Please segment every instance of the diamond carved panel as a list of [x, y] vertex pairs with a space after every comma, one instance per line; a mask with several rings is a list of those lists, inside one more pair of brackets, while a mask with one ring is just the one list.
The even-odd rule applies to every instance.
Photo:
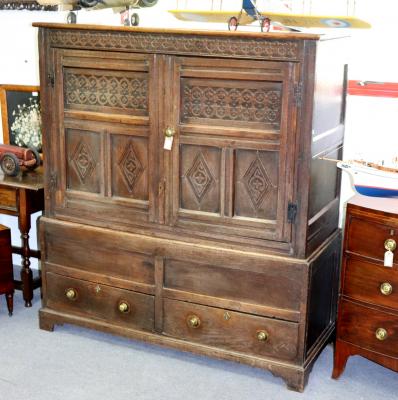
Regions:
[[258, 210], [260, 207], [264, 199], [271, 189], [274, 187], [261, 161], [257, 155], [255, 160], [251, 163], [243, 178], [244, 184], [251, 201], [255, 209]]
[[199, 203], [201, 202], [203, 198], [210, 188], [214, 182], [214, 177], [213, 177], [204, 157], [202, 152], [199, 152], [195, 158], [194, 162], [192, 166], [186, 175], [196, 197]]
[[132, 143], [130, 142], [127, 148], [120, 159], [119, 163], [119, 167], [129, 192], [132, 193], [134, 189], [136, 183], [138, 179], [142, 173], [144, 169], [141, 162], [137, 156]]
[[78, 144], [72, 157], [72, 163], [82, 183], [85, 183], [86, 179], [91, 175], [94, 170], [96, 166], [96, 161], [93, 156], [89, 145], [82, 139]]

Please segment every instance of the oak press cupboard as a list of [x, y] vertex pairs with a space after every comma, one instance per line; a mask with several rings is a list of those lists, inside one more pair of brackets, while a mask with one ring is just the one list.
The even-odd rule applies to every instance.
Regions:
[[338, 220], [340, 175], [334, 163], [319, 160], [319, 155], [340, 158], [344, 129], [346, 67], [342, 55], [345, 40], [312, 34], [190, 31], [39, 23], [40, 71], [45, 163], [45, 214], [40, 223], [42, 256], [43, 306], [40, 312], [40, 328], [52, 331], [55, 324], [69, 323], [270, 370], [285, 380], [289, 388], [303, 390], [313, 363], [334, 330], [340, 247]]

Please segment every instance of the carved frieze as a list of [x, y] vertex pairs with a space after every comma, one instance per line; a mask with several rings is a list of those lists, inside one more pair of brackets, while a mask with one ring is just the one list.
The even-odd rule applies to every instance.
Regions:
[[108, 107], [144, 111], [146, 114], [148, 106], [147, 80], [142, 78], [135, 78], [102, 74], [98, 76], [94, 74], [73, 72], [67, 70], [64, 77], [65, 87], [65, 107], [70, 108], [76, 105], [82, 105], [96, 107]]
[[240, 87], [227, 88], [193, 85], [186, 84], [184, 88], [182, 96], [182, 106], [183, 104], [182, 116], [183, 122], [189, 118], [204, 119], [227, 120], [233, 121], [252, 122], [279, 123], [281, 112], [281, 92], [264, 88], [238, 88]]
[[301, 58], [302, 53], [300, 43], [293, 40], [273, 40], [254, 37], [238, 37], [220, 36], [192, 35], [183, 34], [115, 31], [98, 31], [75, 30], [52, 29], [49, 36], [50, 46], [64, 48], [136, 52], [151, 53], [186, 54], [201, 56], [234, 57], [257, 59], [296, 60]]

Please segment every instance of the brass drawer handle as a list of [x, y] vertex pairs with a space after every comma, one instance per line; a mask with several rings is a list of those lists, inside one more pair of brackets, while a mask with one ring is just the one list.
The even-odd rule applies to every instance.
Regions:
[[189, 327], [195, 329], [199, 327], [201, 323], [201, 321], [199, 317], [195, 315], [189, 315], [187, 319], [187, 323]]
[[262, 330], [257, 332], [257, 339], [261, 342], [266, 342], [268, 340], [269, 336], [269, 335], [267, 331]]
[[396, 248], [396, 242], [395, 240], [390, 238], [391, 239], [387, 239], [384, 243], [384, 246], [387, 251], [389, 251], [393, 252]]
[[383, 295], [387, 296], [391, 294], [393, 290], [391, 283], [385, 282], [380, 285], [380, 291]]
[[381, 341], [385, 341], [383, 340], [387, 339], [388, 335], [387, 331], [383, 328], [378, 328], [375, 334], [377, 339]]
[[76, 300], [77, 296], [77, 292], [76, 289], [72, 288], [68, 288], [67, 290], [66, 288], [65, 294], [67, 298], [68, 299], [74, 301], [72, 300]]
[[124, 314], [129, 312], [130, 311], [130, 307], [129, 303], [128, 303], [125, 301], [121, 301], [118, 306], [118, 310], [122, 313]]

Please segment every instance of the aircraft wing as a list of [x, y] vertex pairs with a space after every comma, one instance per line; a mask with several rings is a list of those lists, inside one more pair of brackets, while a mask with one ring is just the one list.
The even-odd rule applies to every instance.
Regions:
[[[343, 16], [327, 16], [306, 15], [271, 12], [261, 12], [261, 15], [286, 26], [309, 28], [353, 28], [364, 29], [371, 28], [371, 25], [367, 22], [355, 17]], [[177, 19], [186, 21], [227, 23], [230, 17], [234, 16], [237, 17], [240, 11], [207, 11], [185, 10], [169, 10]], [[241, 17], [240, 24], [245, 25], [253, 22], [253, 18], [249, 17], [244, 11]]]

